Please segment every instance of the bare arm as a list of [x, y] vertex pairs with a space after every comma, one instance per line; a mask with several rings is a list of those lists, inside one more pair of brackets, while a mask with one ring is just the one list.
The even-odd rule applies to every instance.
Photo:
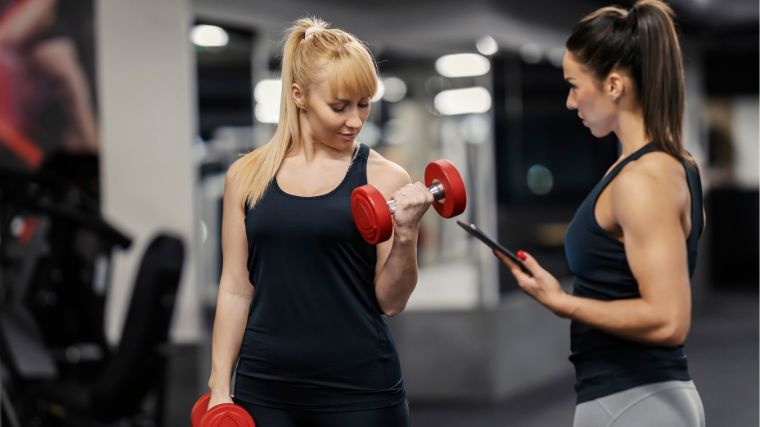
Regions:
[[412, 184], [409, 176], [401, 167], [383, 159], [376, 159], [368, 169], [368, 178], [372, 184], [378, 188], [386, 198], [396, 200], [396, 210], [393, 217], [393, 236], [387, 241], [377, 245], [377, 260], [375, 286], [375, 291], [379, 305], [385, 314], [392, 317], [403, 311], [416, 285], [418, 276], [417, 257], [417, 244], [420, 219], [432, 202], [433, 196], [422, 183]]
[[233, 164], [226, 175], [223, 205], [222, 238], [223, 263], [220, 284], [217, 297], [216, 314], [214, 322], [212, 340], [212, 366], [208, 385], [212, 395], [209, 407], [225, 402], [231, 402], [231, 377], [240, 349], [249, 309], [253, 296], [254, 288], [250, 282], [246, 265], [248, 253], [246, 232], [244, 220], [243, 204], [235, 182], [235, 165]]
[[677, 346], [684, 342], [690, 328], [691, 308], [691, 298], [685, 239], [680, 220], [680, 205], [682, 200], [677, 189], [645, 173], [621, 175], [612, 199], [613, 211], [624, 233], [626, 255], [632, 272], [639, 286], [640, 298], [607, 302], [592, 300], [570, 301], [565, 309], [570, 317], [600, 329], [634, 340], [672, 346]]
[[684, 233], [679, 219], [683, 195], [677, 185], [664, 180], [659, 180], [646, 172], [638, 171], [633, 173], [621, 173], [615, 180], [611, 199], [613, 213], [623, 232], [628, 263], [639, 287], [641, 297], [632, 299], [604, 301], [567, 295], [560, 287], [556, 280], [537, 263], [535, 259], [527, 255], [526, 264], [534, 273], [535, 278], [530, 278], [509, 262], [511, 270], [524, 290], [558, 315], [568, 317], [609, 333], [636, 341], [668, 346], [677, 346], [683, 343], [690, 327], [691, 307], [690, 281], [688, 275], [687, 257]]

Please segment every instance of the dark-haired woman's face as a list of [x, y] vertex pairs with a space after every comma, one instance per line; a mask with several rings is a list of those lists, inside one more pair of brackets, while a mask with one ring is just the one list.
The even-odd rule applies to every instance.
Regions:
[[569, 92], [566, 102], [566, 107], [571, 110], [576, 110], [584, 125], [590, 129], [592, 134], [597, 137], [604, 137], [615, 129], [618, 111], [616, 105], [607, 94], [603, 92], [602, 84], [573, 57], [572, 53], [566, 52], [563, 61], [564, 78], [570, 86]]

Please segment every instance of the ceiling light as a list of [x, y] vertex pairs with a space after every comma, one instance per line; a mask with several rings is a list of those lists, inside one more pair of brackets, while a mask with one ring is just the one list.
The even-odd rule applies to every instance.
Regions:
[[460, 54], [454, 54], [442, 56], [436, 60], [435, 67], [439, 74], [445, 77], [464, 77], [484, 75], [490, 71], [490, 63], [488, 59], [482, 55], [471, 53], [464, 53]]
[[211, 25], [197, 25], [192, 28], [190, 37], [193, 44], [203, 47], [222, 47], [228, 45], [229, 37], [226, 31], [220, 27]]
[[479, 87], [472, 87], [472, 88], [445, 90], [436, 95], [434, 99], [434, 105], [436, 110], [443, 115], [452, 115], [474, 113], [483, 113], [489, 111], [491, 107], [491, 95], [485, 88]]

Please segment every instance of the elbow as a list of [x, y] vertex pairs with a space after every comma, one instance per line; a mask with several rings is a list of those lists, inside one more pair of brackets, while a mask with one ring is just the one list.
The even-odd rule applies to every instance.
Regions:
[[681, 346], [685, 343], [689, 329], [689, 325], [682, 325], [675, 322], [669, 322], [669, 323], [660, 328], [657, 333], [655, 339], [656, 343], [668, 347], [677, 347]]
[[389, 317], [394, 317], [400, 313], [405, 309], [413, 291], [416, 286], [417, 276], [416, 271], [407, 281], [394, 283], [397, 287], [384, 286], [383, 284], [376, 284], [376, 296], [379, 307], [383, 314]]
[[397, 303], [395, 304], [391, 304], [387, 306], [382, 308], [383, 313], [390, 318], [394, 317], [399, 314], [405, 309], [406, 305], [406, 303]]

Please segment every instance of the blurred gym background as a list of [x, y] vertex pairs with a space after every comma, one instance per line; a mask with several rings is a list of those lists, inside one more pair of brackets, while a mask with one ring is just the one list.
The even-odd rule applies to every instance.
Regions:
[[[290, 21], [314, 14], [366, 41], [378, 62], [382, 84], [359, 140], [405, 167], [416, 180], [430, 159], [450, 158], [464, 174], [470, 196], [464, 216], [511, 248], [530, 251], [568, 286], [571, 282], [563, 251], [563, 235], [575, 208], [619, 153], [615, 139], [596, 140], [565, 107], [566, 90], [560, 66], [565, 38], [578, 18], [610, 2], [600, 0], [508, 2], [488, 1], [205, 0], [0, 0], [0, 426], [186, 426], [191, 405], [205, 391], [210, 365], [210, 334], [221, 259], [219, 237], [223, 180], [225, 168], [241, 154], [266, 142], [276, 126], [280, 85], [278, 74], [280, 42]], [[709, 426], [758, 426], [758, 137], [758, 3], [753, 0], [672, 0], [682, 38], [686, 68], [686, 144], [701, 166], [708, 221], [693, 285], [694, 318], [687, 348], [692, 374], [701, 392]], [[406, 311], [392, 320], [415, 426], [570, 426], [574, 403], [572, 366], [569, 362], [569, 322], [552, 316], [523, 294], [484, 246], [470, 239], [451, 222], [428, 213], [420, 233], [420, 281]]]

